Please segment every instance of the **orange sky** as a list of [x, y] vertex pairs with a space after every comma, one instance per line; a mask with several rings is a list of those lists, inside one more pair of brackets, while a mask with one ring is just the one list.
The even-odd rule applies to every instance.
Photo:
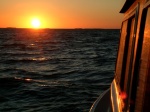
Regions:
[[32, 18], [39, 18], [41, 22], [41, 28], [120, 28], [123, 15], [119, 13], [119, 12], [125, 1], [126, 0], [0, 0], [0, 27], [8, 27], [27, 28], [31, 28], [31, 22]]

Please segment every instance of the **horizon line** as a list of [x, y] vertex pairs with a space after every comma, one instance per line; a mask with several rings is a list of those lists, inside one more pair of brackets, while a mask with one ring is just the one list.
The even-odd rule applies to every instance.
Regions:
[[37, 30], [44, 29], [121, 29], [119, 28], [28, 28], [14, 27], [0, 27], [0, 29], [33, 29]]

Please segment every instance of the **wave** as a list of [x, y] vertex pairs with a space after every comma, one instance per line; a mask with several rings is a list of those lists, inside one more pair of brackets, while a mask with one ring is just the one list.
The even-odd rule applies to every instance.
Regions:
[[35, 58], [37, 57], [33, 58], [34, 57], [30, 58], [26, 58], [14, 59], [9, 59], [1, 60], [0, 62], [7, 64], [21, 63], [26, 63], [39, 62], [46, 62], [48, 60], [52, 60], [49, 58], [41, 57]]
[[25, 44], [15, 43], [10, 43], [6, 44], [2, 44], [1, 47], [8, 48], [14, 48], [18, 47], [25, 48], [27, 46]]
[[18, 87], [22, 84], [25, 83], [29, 83], [33, 80], [28, 78], [24, 78], [10, 77], [3, 77], [5, 78], [0, 78], [0, 87], [7, 88]]

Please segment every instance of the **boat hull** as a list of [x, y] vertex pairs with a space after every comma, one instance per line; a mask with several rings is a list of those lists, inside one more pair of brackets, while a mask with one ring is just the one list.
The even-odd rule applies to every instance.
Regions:
[[90, 112], [112, 112], [111, 102], [110, 95], [111, 91], [110, 93], [110, 89], [106, 90], [103, 94], [99, 96], [97, 100], [95, 101], [90, 110]]

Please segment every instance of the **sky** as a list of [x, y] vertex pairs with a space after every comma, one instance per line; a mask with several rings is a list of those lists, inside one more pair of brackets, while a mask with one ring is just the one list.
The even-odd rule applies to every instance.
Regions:
[[120, 14], [119, 12], [124, 4], [125, 0], [0, 0], [0, 27], [7, 27], [28, 28], [32, 28], [33, 26], [31, 22], [33, 18], [37, 18], [40, 22], [40, 28], [107, 28], [113, 28], [113, 29], [122, 27], [121, 26], [121, 22], [123, 18], [123, 14]]

